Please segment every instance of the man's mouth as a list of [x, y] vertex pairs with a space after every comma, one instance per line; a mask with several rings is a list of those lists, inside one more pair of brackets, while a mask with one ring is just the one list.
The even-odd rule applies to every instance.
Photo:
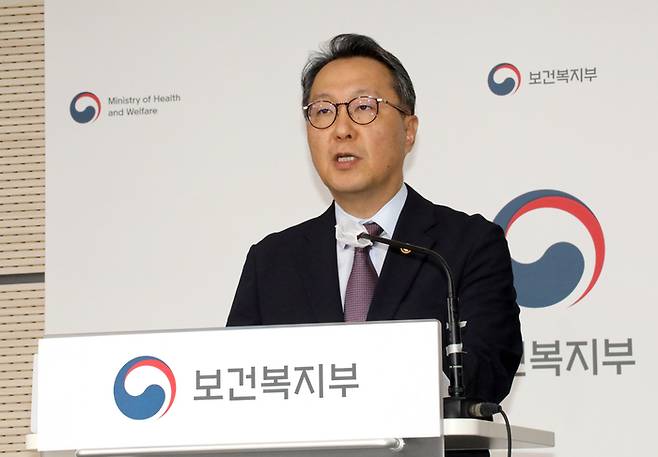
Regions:
[[336, 157], [337, 162], [341, 163], [353, 161], [357, 159], [357, 157], [351, 154], [347, 153], [341, 153], [343, 154], [338, 154]]

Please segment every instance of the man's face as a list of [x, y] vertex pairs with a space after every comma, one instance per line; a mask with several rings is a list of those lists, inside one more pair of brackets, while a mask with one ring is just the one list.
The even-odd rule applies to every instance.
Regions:
[[[406, 116], [387, 104], [380, 103], [378, 116], [374, 121], [366, 125], [358, 125], [349, 118], [346, 106], [340, 106], [335, 123], [326, 129], [316, 129], [307, 122], [307, 137], [314, 165], [321, 179], [339, 203], [362, 199], [384, 203], [398, 191], [403, 181], [402, 171], [404, 159], [413, 146], [417, 128], [417, 117]], [[382, 63], [369, 58], [353, 57], [334, 60], [323, 67], [317, 75], [311, 88], [309, 101], [326, 100], [335, 103], [347, 102], [356, 97], [365, 95], [382, 98], [400, 107], [401, 102], [394, 89], [391, 73]]]

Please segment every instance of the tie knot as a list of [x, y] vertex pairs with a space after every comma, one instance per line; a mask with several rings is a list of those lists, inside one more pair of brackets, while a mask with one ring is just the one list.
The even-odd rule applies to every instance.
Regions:
[[364, 226], [369, 235], [374, 236], [380, 236], [383, 231], [382, 227], [380, 227], [377, 223], [373, 222], [369, 222], [369, 223], [364, 224]]

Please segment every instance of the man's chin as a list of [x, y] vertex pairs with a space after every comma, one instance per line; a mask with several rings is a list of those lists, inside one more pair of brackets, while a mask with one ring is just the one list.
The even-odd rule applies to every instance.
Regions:
[[338, 200], [343, 199], [355, 199], [362, 198], [370, 193], [368, 187], [362, 184], [355, 183], [346, 184], [327, 186], [334, 199]]

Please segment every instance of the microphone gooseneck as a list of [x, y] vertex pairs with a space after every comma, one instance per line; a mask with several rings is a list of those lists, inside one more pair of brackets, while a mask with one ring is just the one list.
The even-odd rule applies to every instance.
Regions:
[[[434, 251], [420, 246], [371, 235], [365, 232], [358, 235], [356, 239], [365, 239], [375, 242], [379, 242], [397, 248], [428, 255], [435, 259], [441, 266], [446, 276], [448, 285], [447, 303], [448, 311], [448, 344], [445, 351], [449, 361], [449, 368], [448, 375], [450, 380], [449, 393], [449, 397], [461, 400], [465, 399], [465, 390], [463, 380], [463, 349], [459, 316], [458, 299], [456, 296], [453, 275], [452, 271], [446, 260], [438, 253]], [[466, 408], [459, 405], [459, 417], [463, 417]], [[447, 407], [443, 415], [451, 414]]]
[[461, 323], [459, 317], [458, 298], [455, 293], [454, 279], [452, 271], [446, 260], [437, 252], [420, 246], [371, 235], [366, 232], [357, 235], [355, 240], [366, 239], [372, 242], [379, 242], [403, 250], [425, 254], [436, 260], [441, 266], [447, 279], [448, 287], [447, 299], [448, 315], [448, 344], [445, 351], [449, 361], [449, 369], [448, 373], [451, 384], [448, 389], [449, 397], [443, 399], [443, 418], [477, 418], [491, 420], [493, 415], [500, 413], [505, 420], [507, 436], [508, 456], [511, 456], [512, 439], [509, 421], [501, 406], [495, 403], [485, 402], [466, 398], [463, 376], [463, 348], [461, 336]]

